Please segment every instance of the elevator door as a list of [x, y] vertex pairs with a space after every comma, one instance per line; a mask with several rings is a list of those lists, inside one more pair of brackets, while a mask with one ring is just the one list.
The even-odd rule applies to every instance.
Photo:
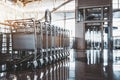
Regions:
[[91, 23], [85, 25], [85, 43], [86, 49], [102, 49], [103, 47], [103, 32], [101, 24], [102, 23], [90, 24]]

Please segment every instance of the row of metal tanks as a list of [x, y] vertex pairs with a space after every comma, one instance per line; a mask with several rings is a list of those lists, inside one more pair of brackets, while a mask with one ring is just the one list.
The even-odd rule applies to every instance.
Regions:
[[[69, 55], [69, 44], [70, 40], [69, 35], [69, 30], [64, 29], [50, 24], [46, 22], [40, 22], [39, 20], [31, 19], [21, 19], [17, 20], [7, 20], [6, 23], [2, 23], [2, 25], [8, 26], [6, 28], [7, 31], [1, 33], [1, 38], [0, 47], [1, 54], [8, 54], [6, 55], [10, 57], [6, 59], [7, 63], [9, 60], [9, 64], [13, 65], [15, 66], [11, 66], [15, 68], [22, 66], [29, 67], [29, 66], [33, 66], [33, 68], [37, 68], [36, 67], [45, 65], [50, 64], [63, 59], [67, 58]], [[39, 62], [39, 66], [38, 64]]]

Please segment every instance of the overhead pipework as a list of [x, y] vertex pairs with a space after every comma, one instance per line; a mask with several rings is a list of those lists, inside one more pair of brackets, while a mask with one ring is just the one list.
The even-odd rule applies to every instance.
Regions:
[[13, 2], [18, 3], [20, 3], [24, 5], [24, 6], [28, 3], [38, 1], [42, 1], [40, 0], [13, 0]]

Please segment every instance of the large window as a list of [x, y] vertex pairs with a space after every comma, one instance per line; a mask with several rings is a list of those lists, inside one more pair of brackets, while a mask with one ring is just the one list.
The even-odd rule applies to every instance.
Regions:
[[120, 0], [113, 0], [113, 9], [120, 9]]
[[113, 0], [113, 25], [112, 23], [113, 27], [113, 48], [115, 49], [120, 48], [120, 22], [119, 24], [120, 20], [120, 0]]

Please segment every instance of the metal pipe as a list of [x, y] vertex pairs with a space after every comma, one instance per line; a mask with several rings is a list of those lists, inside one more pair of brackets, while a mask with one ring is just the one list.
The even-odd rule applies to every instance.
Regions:
[[[54, 12], [63, 6], [72, 1], [75, 1], [73, 0], [69, 0], [65, 2], [58, 6], [59, 7], [53, 8], [54, 9], [50, 12], [53, 13]], [[41, 20], [42, 20], [46, 17], [45, 16], [40, 19]]]
[[37, 33], [36, 26], [34, 18], [33, 20], [34, 32], [35, 45], [34, 54], [34, 60], [36, 60], [37, 54]]

